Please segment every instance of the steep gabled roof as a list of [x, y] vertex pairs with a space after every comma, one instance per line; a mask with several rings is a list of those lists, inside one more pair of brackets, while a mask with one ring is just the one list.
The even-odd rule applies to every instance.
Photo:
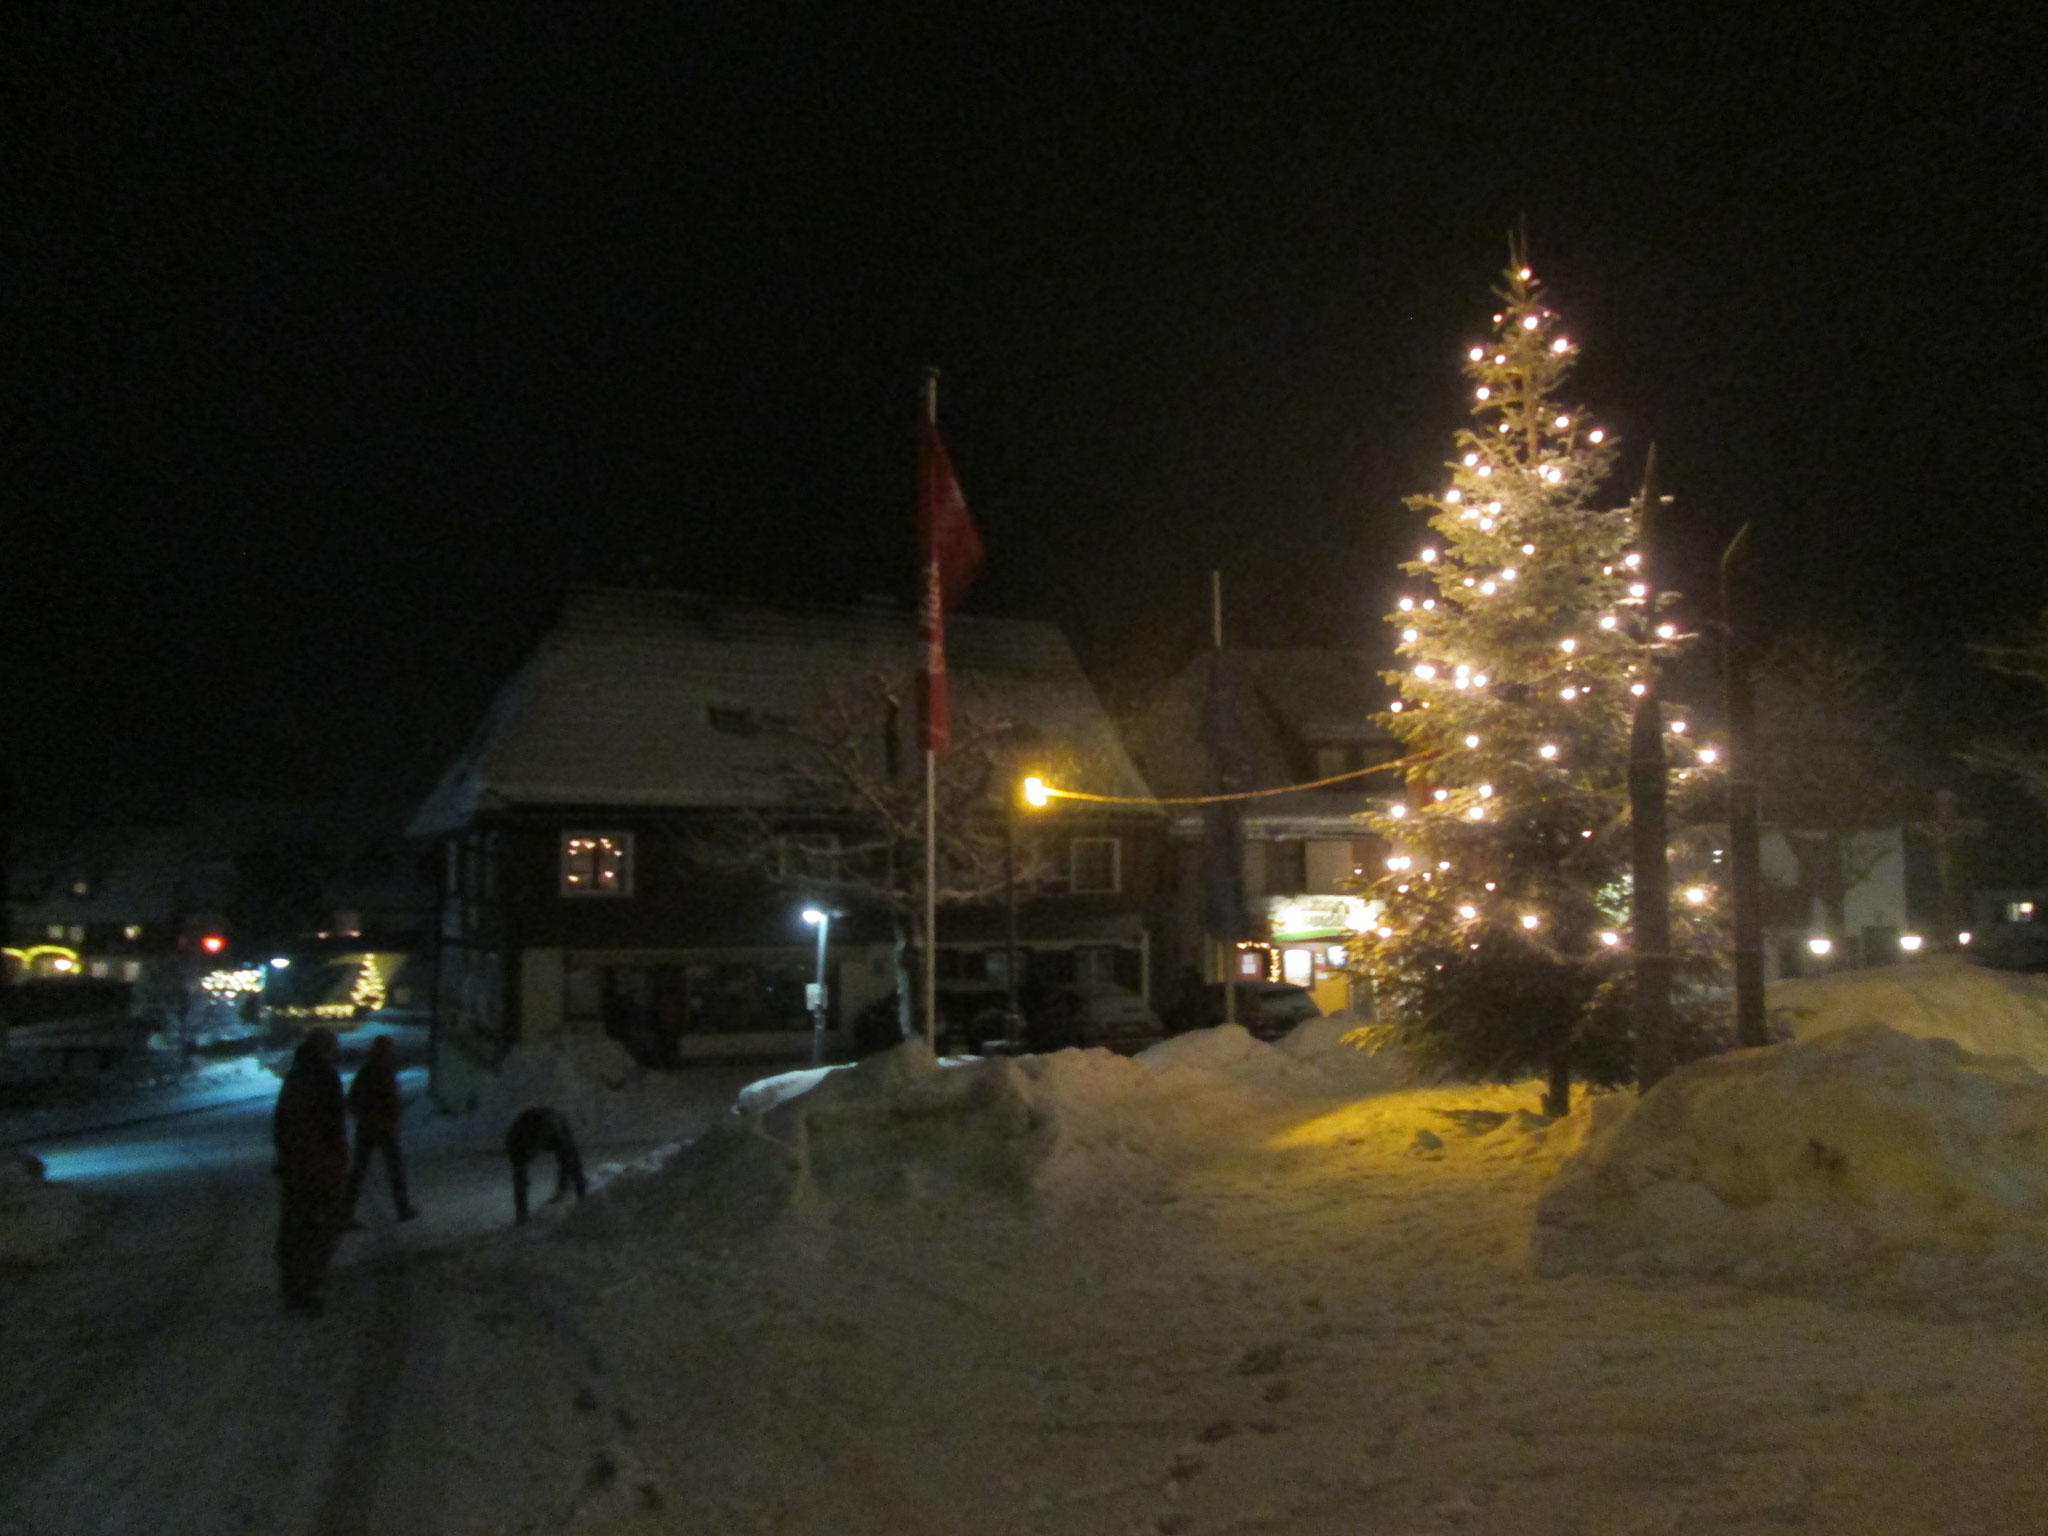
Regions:
[[[883, 609], [791, 609], [670, 592], [580, 588], [531, 658], [498, 694], [468, 750], [453, 764], [411, 823], [414, 836], [434, 836], [465, 824], [482, 808], [516, 805], [710, 808], [774, 804], [774, 772], [791, 754], [787, 728], [822, 721], [837, 706], [875, 699], [879, 683], [895, 688], [908, 707], [919, 654], [914, 616]], [[1089, 768], [1090, 789], [1139, 797], [1149, 793], [1062, 633], [1050, 623], [950, 615], [946, 623], [956, 731], [975, 718], [1012, 721]]]
[[[1299, 648], [1233, 649], [1227, 656], [1235, 680], [1236, 740], [1249, 789], [1273, 788], [1316, 778], [1314, 746], [1340, 743], [1379, 748], [1389, 757], [1398, 753], [1398, 743], [1370, 717], [1385, 706], [1387, 691], [1372, 660], [1362, 651]], [[1207, 730], [1212, 657], [1206, 652], [1168, 680], [1150, 705], [1131, 720], [1129, 739], [1141, 769], [1160, 795], [1176, 797], [1213, 793], [1219, 784]], [[1361, 779], [1320, 791], [1310, 791], [1243, 802], [1247, 821], [1281, 824], [1345, 818], [1363, 809], [1367, 796], [1382, 794], [1397, 782], [1390, 777]]]

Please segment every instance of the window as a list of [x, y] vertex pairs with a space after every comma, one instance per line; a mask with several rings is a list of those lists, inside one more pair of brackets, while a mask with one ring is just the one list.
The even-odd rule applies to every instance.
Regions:
[[574, 831], [564, 833], [562, 838], [561, 893], [565, 896], [630, 896], [632, 892], [633, 864], [632, 834], [627, 832]]
[[1076, 983], [1091, 984], [1116, 984], [1116, 950], [1110, 946], [1081, 946], [1074, 951], [1074, 975]]
[[1332, 777], [1348, 772], [1352, 768], [1351, 754], [1344, 745], [1322, 744], [1314, 747], [1314, 776], [1319, 779]]
[[1265, 888], [1268, 895], [1302, 894], [1308, 890], [1307, 861], [1307, 847], [1305, 841], [1298, 839], [1279, 839], [1270, 843], [1267, 849]]
[[1075, 837], [1070, 844], [1070, 888], [1076, 893], [1113, 893], [1120, 890], [1120, 839], [1113, 837]]
[[123, 939], [132, 942], [141, 940], [144, 932], [143, 926], [139, 924], [128, 924], [123, 926]]
[[2035, 920], [2035, 903], [2031, 901], [2017, 901], [2006, 903], [2006, 921], [2010, 923], [2031, 922]]

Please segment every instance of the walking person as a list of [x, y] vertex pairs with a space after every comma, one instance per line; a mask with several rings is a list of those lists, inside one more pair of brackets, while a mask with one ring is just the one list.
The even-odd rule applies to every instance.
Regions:
[[374, 1039], [367, 1057], [348, 1087], [347, 1104], [356, 1126], [354, 1159], [349, 1173], [345, 1197], [345, 1224], [350, 1230], [361, 1227], [355, 1212], [373, 1152], [382, 1151], [399, 1221], [410, 1221], [419, 1214], [408, 1198], [404, 1161], [397, 1133], [403, 1109], [399, 1086], [395, 1048], [390, 1037], [382, 1034]]
[[552, 1152], [556, 1160], [556, 1187], [550, 1203], [563, 1199], [572, 1186], [579, 1201], [586, 1195], [587, 1186], [576, 1143], [566, 1116], [553, 1108], [535, 1106], [522, 1111], [508, 1130], [506, 1146], [513, 1173], [516, 1222], [525, 1223], [528, 1219], [528, 1165], [543, 1152]]
[[330, 1029], [314, 1029], [297, 1048], [274, 1109], [273, 1136], [281, 1200], [276, 1252], [285, 1306], [317, 1317], [322, 1309], [321, 1288], [344, 1225], [349, 1152], [344, 1093], [336, 1062], [339, 1041]]

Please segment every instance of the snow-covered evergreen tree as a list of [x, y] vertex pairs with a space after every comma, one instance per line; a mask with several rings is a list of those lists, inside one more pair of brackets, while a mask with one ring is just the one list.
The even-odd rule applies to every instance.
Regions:
[[1639, 506], [1601, 502], [1615, 442], [1561, 397], [1575, 348], [1528, 267], [1509, 268], [1489, 339], [1468, 351], [1473, 424], [1459, 432], [1446, 486], [1409, 502], [1430, 517], [1396, 613], [1402, 669], [1386, 675], [1400, 695], [1382, 718], [1416, 759], [1402, 800], [1367, 819], [1389, 848], [1384, 871], [1366, 885], [1380, 916], [1357, 950], [1394, 1038], [1427, 1061], [1471, 1075], [1509, 1079], [1537, 1070], [1550, 1078], [1549, 1111], [1564, 1112], [1572, 1075], [1610, 1084], [1630, 1075], [1625, 1013], [1612, 982], [1626, 971], [1629, 857], [1627, 769], [1631, 715], [1649, 676], [1652, 652], [1674, 637], [1641, 570]]

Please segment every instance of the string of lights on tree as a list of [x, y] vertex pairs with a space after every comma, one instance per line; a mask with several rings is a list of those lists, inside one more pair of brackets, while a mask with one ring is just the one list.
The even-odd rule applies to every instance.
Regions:
[[[1465, 353], [1472, 424], [1458, 431], [1444, 486], [1409, 503], [1429, 516], [1393, 614], [1400, 668], [1385, 675], [1398, 693], [1381, 720], [1425, 766], [1410, 776], [1405, 796], [1367, 818], [1389, 851], [1366, 885], [1378, 914], [1358, 953], [1382, 1000], [1442, 1013], [1446, 969], [1483, 954], [1493, 966], [1574, 970], [1586, 985], [1614, 971], [1627, 946], [1629, 844], [1626, 782], [1630, 721], [1655, 659], [1688, 639], [1668, 612], [1674, 598], [1651, 583], [1640, 550], [1642, 507], [1599, 503], [1617, 448], [1613, 436], [1561, 397], [1578, 349], [1525, 264], [1507, 271], [1489, 338]], [[1670, 713], [1665, 724], [1683, 777], [1711, 768], [1717, 752], [1689, 741], [1685, 719]], [[1709, 884], [1683, 886], [1680, 907], [1704, 917], [1714, 898]]]

